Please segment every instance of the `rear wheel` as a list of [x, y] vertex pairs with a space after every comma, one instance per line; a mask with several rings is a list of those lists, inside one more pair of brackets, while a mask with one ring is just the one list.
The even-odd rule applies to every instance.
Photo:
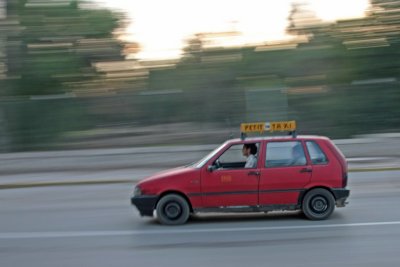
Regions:
[[185, 199], [181, 196], [176, 194], [169, 194], [162, 197], [159, 201], [156, 208], [156, 212], [158, 220], [163, 224], [170, 225], [175, 225], [184, 224], [188, 220], [190, 213], [190, 209], [189, 205]]
[[322, 188], [318, 188], [310, 191], [306, 194], [303, 200], [302, 205], [302, 209], [307, 218], [311, 220], [322, 220], [326, 219], [331, 215], [334, 210], [335, 206], [335, 200], [332, 194], [327, 190]]

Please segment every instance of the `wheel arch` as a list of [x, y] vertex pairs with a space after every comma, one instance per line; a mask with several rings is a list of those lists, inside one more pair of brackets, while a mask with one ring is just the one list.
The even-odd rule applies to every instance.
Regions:
[[330, 187], [319, 185], [318, 186], [314, 186], [306, 189], [301, 192], [300, 192], [298, 200], [298, 204], [301, 208], [303, 201], [303, 200], [306, 194], [310, 191], [316, 189], [324, 189], [331, 193], [335, 200], [336, 202], [336, 198], [335, 195]]
[[193, 212], [192, 204], [190, 200], [187, 196], [187, 195], [180, 191], [174, 190], [167, 190], [160, 194], [160, 196], [158, 198], [154, 207], [155, 210], [161, 198], [167, 195], [171, 194], [175, 194], [180, 196], [184, 198], [187, 202], [189, 206], [190, 210], [190, 212]]

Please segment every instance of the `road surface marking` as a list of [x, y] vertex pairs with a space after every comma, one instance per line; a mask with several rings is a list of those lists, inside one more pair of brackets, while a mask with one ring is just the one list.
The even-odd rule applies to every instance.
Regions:
[[141, 235], [173, 234], [209, 233], [228, 232], [264, 231], [287, 230], [317, 229], [332, 228], [361, 227], [379, 226], [392, 225], [400, 225], [400, 221], [392, 221], [390, 222], [378, 222], [360, 223], [338, 224], [312, 225], [288, 226], [264, 227], [222, 228], [200, 229], [188, 229], [188, 228], [177, 230], [142, 230], [144, 231], [136, 230], [114, 231], [85, 231], [41, 232], [0, 232], [0, 239], [29, 239], [52, 238], [90, 237], [118, 236]]

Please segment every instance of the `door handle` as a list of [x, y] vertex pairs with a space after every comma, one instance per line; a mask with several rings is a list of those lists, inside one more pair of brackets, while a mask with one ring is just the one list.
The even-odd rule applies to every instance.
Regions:
[[259, 176], [260, 174], [260, 172], [258, 171], [252, 171], [248, 172], [249, 177], [250, 175]]
[[303, 168], [298, 172], [303, 173], [311, 173], [312, 171], [312, 169], [310, 168]]

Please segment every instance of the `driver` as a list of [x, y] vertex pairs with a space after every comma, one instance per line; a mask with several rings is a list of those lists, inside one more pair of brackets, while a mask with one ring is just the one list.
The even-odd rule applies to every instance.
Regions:
[[256, 158], [257, 150], [257, 146], [253, 143], [249, 143], [251, 144], [244, 144], [242, 150], [242, 152], [243, 156], [247, 157], [246, 161], [245, 168], [256, 168], [257, 166], [257, 156]]

